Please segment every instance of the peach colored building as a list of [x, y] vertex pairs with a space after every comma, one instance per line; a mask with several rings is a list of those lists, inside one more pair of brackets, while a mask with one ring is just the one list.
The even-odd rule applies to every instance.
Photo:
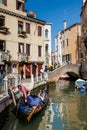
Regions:
[[[15, 73], [18, 71], [19, 74], [21, 74], [22, 70], [23, 70], [25, 77], [30, 77], [32, 73], [33, 74], [36, 75], [36, 74], [40, 74], [40, 69], [42, 68], [44, 61], [44, 49], [45, 51], [44, 44], [44, 26], [46, 22], [42, 20], [36, 18], [36, 13], [31, 11], [30, 12], [28, 15], [24, 7], [25, 3], [25, 0], [1, 0], [0, 3], [0, 66], [2, 66], [5, 68], [6, 72], [7, 73], [5, 74], [10, 73], [15, 70], [17, 70]], [[15, 68], [17, 69], [14, 69]]]
[[79, 64], [79, 49], [80, 45], [81, 33], [81, 27], [80, 23], [77, 23], [67, 28], [66, 27], [66, 23], [64, 23], [65, 25], [65, 27], [63, 31], [61, 31], [61, 35], [62, 43], [61, 41], [62, 45], [61, 44], [62, 48], [62, 63], [71, 62], [69, 63], [75, 64]]

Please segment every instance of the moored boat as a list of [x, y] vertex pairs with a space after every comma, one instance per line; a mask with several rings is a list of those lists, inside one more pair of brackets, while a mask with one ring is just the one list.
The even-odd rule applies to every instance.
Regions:
[[69, 76], [66, 74], [64, 74], [58, 79], [63, 80], [69, 80]]
[[17, 118], [28, 121], [29, 122], [31, 120], [32, 116], [33, 116], [37, 113], [41, 111], [47, 104], [49, 100], [48, 95], [47, 97], [47, 93], [46, 92], [46, 96], [42, 102], [42, 99], [41, 98], [35, 95], [28, 95], [27, 98], [28, 99], [26, 103], [24, 102], [23, 98], [19, 99], [18, 103], [17, 104], [12, 111]]
[[86, 82], [86, 81], [82, 79], [78, 79], [75, 81], [75, 85], [77, 88], [86, 87], [84, 86]]

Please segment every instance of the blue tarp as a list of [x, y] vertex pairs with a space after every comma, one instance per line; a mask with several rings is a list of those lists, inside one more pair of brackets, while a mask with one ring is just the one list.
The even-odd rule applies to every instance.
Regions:
[[37, 97], [33, 97], [29, 95], [28, 97], [27, 95], [27, 104], [32, 107], [32, 106], [36, 106], [38, 103], [42, 102], [41, 98]]

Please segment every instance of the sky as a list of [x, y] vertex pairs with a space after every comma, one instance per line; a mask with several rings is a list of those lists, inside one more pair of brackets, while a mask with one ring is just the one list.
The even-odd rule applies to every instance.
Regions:
[[52, 30], [52, 51], [56, 50], [55, 49], [55, 37], [58, 33], [60, 31], [64, 29], [64, 25], [63, 23], [65, 19], [67, 23], [67, 27], [69, 27], [74, 24], [77, 23], [79, 23], [81, 20], [80, 16], [82, 5], [82, 0], [26, 0], [25, 8], [26, 8], [28, 14], [30, 10], [36, 12], [36, 18], [38, 18], [38, 19], [46, 21], [47, 23], [51, 23], [52, 25], [51, 32]]

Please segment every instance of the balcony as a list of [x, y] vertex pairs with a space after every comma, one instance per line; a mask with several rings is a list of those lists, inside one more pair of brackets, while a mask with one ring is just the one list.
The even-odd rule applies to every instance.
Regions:
[[18, 58], [19, 62], [27, 62], [27, 54], [23, 53], [18, 53]]
[[24, 38], [28, 37], [27, 36], [26, 31], [25, 31], [21, 30], [23, 31], [18, 31], [18, 36]]
[[50, 41], [51, 40], [47, 37], [46, 36], [44, 40], [46, 41]]
[[49, 57], [50, 55], [47, 51], [45, 54], [46, 57]]
[[0, 60], [1, 62], [5, 61], [9, 61], [10, 59], [10, 54], [9, 56], [8, 52], [2, 51], [0, 53]]
[[0, 33], [7, 34], [9, 34], [9, 28], [8, 28], [5, 26], [0, 26]]

